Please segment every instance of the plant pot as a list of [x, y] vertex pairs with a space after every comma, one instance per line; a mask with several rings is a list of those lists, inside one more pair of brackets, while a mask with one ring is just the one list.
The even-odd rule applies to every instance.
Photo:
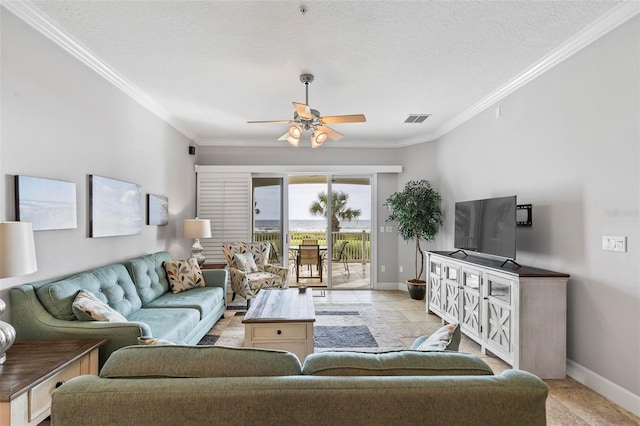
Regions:
[[415, 300], [424, 300], [426, 293], [426, 282], [419, 280], [408, 280], [407, 284], [410, 297]]

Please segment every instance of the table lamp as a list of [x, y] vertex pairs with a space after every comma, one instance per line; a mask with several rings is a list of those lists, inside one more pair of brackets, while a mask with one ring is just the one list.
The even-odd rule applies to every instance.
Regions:
[[[0, 222], [0, 278], [6, 278], [29, 274], [37, 271], [35, 247], [32, 226], [31, 222]], [[13, 345], [16, 336], [15, 329], [8, 323], [0, 321], [0, 365], [6, 361], [6, 351]], [[3, 313], [6, 306], [4, 301], [0, 298], [0, 314]]]
[[199, 241], [200, 238], [211, 238], [211, 229], [210, 220], [206, 219], [198, 219], [197, 217], [194, 219], [188, 219], [184, 220], [183, 233], [183, 238], [191, 238], [195, 239], [192, 249], [191, 257], [196, 258], [199, 266], [203, 266], [206, 257], [202, 254], [203, 248]]

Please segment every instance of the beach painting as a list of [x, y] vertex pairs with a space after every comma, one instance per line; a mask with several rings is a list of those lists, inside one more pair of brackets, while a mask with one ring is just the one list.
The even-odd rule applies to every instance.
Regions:
[[90, 201], [90, 236], [95, 238], [115, 236], [140, 234], [142, 227], [142, 193], [141, 186], [137, 184], [95, 175], [89, 175]]
[[34, 231], [50, 230], [73, 229], [77, 228], [76, 183], [70, 182], [29, 176], [17, 175], [15, 179], [16, 221], [31, 222]]
[[149, 193], [147, 196], [147, 225], [168, 225], [168, 197]]

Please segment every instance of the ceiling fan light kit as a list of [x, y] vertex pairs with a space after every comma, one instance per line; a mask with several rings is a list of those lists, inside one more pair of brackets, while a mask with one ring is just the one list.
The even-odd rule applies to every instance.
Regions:
[[293, 120], [248, 121], [248, 123], [288, 123], [292, 124], [286, 133], [277, 140], [285, 140], [293, 146], [297, 147], [303, 131], [311, 131], [311, 147], [316, 148], [322, 145], [327, 139], [331, 139], [335, 141], [341, 139], [344, 135], [326, 126], [327, 123], [339, 123], [366, 122], [366, 117], [362, 114], [345, 115], [335, 116], [321, 116], [319, 111], [309, 107], [308, 96], [308, 86], [314, 79], [313, 74], [302, 74], [299, 79], [305, 86], [306, 104], [292, 102], [295, 109]]

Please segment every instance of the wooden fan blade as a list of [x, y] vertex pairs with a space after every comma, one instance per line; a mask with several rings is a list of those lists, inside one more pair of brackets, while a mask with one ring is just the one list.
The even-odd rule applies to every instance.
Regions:
[[247, 121], [247, 123], [292, 123], [295, 121], [291, 120], [268, 120], [264, 121]]
[[308, 120], [313, 118], [310, 107], [308, 105], [299, 103], [293, 102], [293, 105], [299, 117]]
[[327, 134], [328, 137], [333, 140], [336, 141], [342, 138], [344, 135], [326, 126], [319, 126], [316, 128]]
[[366, 118], [364, 114], [355, 114], [351, 115], [328, 116], [320, 117], [321, 123], [326, 124], [348, 123], [357, 122], [366, 122]]

